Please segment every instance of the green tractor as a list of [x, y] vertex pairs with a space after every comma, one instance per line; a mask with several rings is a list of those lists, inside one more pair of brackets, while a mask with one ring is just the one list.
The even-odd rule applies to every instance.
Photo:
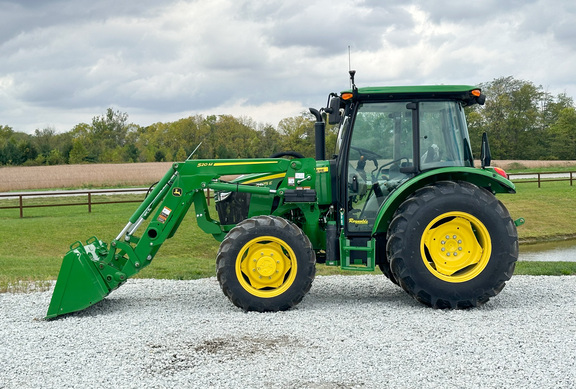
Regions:
[[[515, 188], [501, 169], [490, 167], [490, 154], [486, 136], [482, 140], [481, 168], [475, 168], [463, 107], [484, 103], [485, 97], [477, 87], [459, 85], [356, 88], [351, 70], [351, 89], [328, 97], [327, 108], [309, 110], [316, 116], [316, 159], [305, 158], [295, 150], [265, 159], [203, 160], [188, 159], [174, 164], [134, 213], [117, 237], [108, 244], [93, 236], [84, 243], [74, 242], [65, 256], [47, 314], [48, 319], [87, 308], [98, 302], [152, 262], [163, 243], [174, 235], [189, 209], [193, 204], [198, 226], [221, 243], [216, 259], [217, 277], [223, 291], [233, 304], [247, 311], [272, 311], [287, 310], [299, 303], [311, 288], [317, 263], [358, 271], [374, 271], [377, 267], [392, 281], [421, 303], [434, 308], [467, 308], [481, 305], [500, 292], [513, 273], [518, 254], [517, 226], [524, 220], [513, 221], [505, 207], [494, 195], [498, 193], [515, 193]], [[337, 146], [331, 158], [325, 159], [325, 121], [338, 127]], [[215, 192], [217, 215], [210, 215], [205, 196], [207, 188]], [[222, 176], [237, 176], [234, 180], [223, 181]]]

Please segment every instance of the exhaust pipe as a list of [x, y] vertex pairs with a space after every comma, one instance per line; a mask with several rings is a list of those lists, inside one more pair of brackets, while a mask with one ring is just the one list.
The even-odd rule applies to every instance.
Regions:
[[309, 108], [309, 111], [314, 115], [316, 119], [315, 126], [315, 159], [319, 161], [320, 160], [325, 160], [325, 123], [323, 120], [322, 116], [318, 110], [313, 108]]

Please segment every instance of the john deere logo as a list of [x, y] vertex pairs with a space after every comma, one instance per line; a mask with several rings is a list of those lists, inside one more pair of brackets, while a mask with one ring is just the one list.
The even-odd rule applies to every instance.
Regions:
[[182, 189], [180, 188], [174, 188], [172, 191], [173, 196], [176, 197], [180, 197], [182, 194]]

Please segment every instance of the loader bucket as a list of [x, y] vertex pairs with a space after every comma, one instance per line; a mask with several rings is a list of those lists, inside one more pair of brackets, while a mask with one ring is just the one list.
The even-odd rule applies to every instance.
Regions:
[[101, 275], [94, 260], [96, 243], [89, 243], [88, 245], [83, 247], [79, 241], [70, 246], [70, 250], [64, 257], [48, 310], [46, 319], [51, 319], [57, 316], [81, 310], [86, 308], [104, 299], [111, 292]]

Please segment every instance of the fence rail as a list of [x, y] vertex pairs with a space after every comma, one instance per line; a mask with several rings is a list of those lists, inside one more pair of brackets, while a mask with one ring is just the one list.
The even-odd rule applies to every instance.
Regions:
[[[99, 195], [110, 194], [130, 194], [143, 193], [147, 192], [150, 188], [126, 188], [122, 189], [104, 189], [82, 190], [56, 191], [34, 192], [0, 193], [0, 200], [4, 198], [13, 199], [18, 199], [18, 205], [8, 206], [0, 206], [0, 209], [19, 209], [20, 214], [20, 218], [24, 218], [24, 208], [30, 208], [52, 207], [67, 206], [87, 206], [91, 214], [93, 205], [108, 204], [131, 203], [139, 203], [143, 200], [124, 200], [102, 201], [95, 200]], [[512, 180], [515, 184], [526, 183], [537, 183], [540, 189], [542, 182], [569, 181], [571, 186], [576, 179], [576, 172], [571, 171], [569, 172], [521, 173], [508, 174], [508, 178]], [[87, 196], [86, 201], [82, 202], [44, 204], [24, 204], [24, 198], [64, 197], [65, 196]], [[208, 188], [205, 192], [208, 203], [210, 203], [210, 192]]]
[[[24, 218], [24, 208], [31, 208], [56, 207], [65, 206], [88, 206], [88, 212], [91, 213], [93, 205], [108, 204], [133, 203], [141, 203], [144, 199], [134, 200], [124, 200], [102, 201], [97, 200], [99, 195], [114, 194], [129, 194], [146, 193], [150, 188], [127, 188], [125, 189], [105, 189], [83, 190], [56, 191], [36, 192], [0, 193], [0, 199], [18, 199], [18, 205], [8, 206], [0, 206], [0, 209], [19, 209], [20, 214], [20, 218]], [[87, 196], [86, 201], [82, 202], [76, 202], [45, 204], [24, 204], [24, 198], [68, 197], [72, 197]], [[208, 203], [210, 203], [210, 192], [208, 188], [205, 192]]]
[[[552, 172], [532, 173], [528, 172], [524, 173], [517, 173], [509, 174], [508, 177], [510, 179], [516, 184], [523, 183], [538, 183], [538, 188], [541, 188], [541, 183], [546, 182], [569, 181], [571, 186], [573, 186], [573, 183], [576, 178], [576, 172], [571, 171], [569, 172]], [[518, 178], [523, 176], [528, 178]]]

